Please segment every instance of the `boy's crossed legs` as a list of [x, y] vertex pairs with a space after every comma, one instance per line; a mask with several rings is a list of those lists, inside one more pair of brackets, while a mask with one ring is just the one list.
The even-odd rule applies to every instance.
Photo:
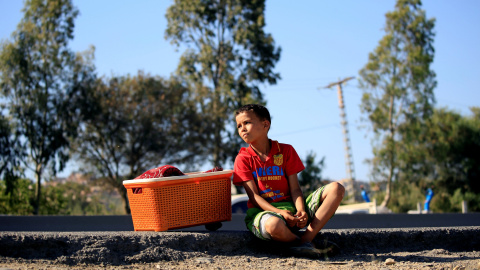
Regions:
[[[343, 186], [336, 181], [325, 186], [321, 196], [321, 200], [320, 205], [313, 215], [310, 223], [307, 227], [303, 235], [300, 237], [291, 230], [283, 219], [273, 215], [266, 220], [264, 230], [270, 235], [273, 240], [284, 242], [291, 242], [295, 244], [301, 244], [311, 242], [328, 221], [334, 214], [343, 198], [345, 190]], [[305, 208], [309, 208], [307, 204]]]

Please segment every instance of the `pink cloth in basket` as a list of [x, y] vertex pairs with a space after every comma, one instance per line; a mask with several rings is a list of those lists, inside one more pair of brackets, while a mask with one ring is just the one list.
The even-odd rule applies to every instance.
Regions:
[[219, 171], [223, 171], [223, 168], [218, 166], [216, 166], [216, 167], [210, 170], [205, 171], [204, 173], [215, 172]]
[[173, 166], [169, 165], [164, 165], [153, 169], [151, 169], [145, 172], [141, 175], [135, 178], [136, 179], [140, 179], [157, 178], [173, 176], [180, 176], [185, 174], [182, 172], [177, 168]]

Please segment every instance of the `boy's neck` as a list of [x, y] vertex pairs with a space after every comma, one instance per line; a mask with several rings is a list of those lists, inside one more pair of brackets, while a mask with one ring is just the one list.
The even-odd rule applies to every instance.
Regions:
[[267, 140], [263, 142], [255, 144], [250, 144], [250, 145], [252, 148], [257, 154], [260, 157], [262, 161], [265, 161], [268, 156], [271, 149], [271, 143], [269, 139], [267, 137]]

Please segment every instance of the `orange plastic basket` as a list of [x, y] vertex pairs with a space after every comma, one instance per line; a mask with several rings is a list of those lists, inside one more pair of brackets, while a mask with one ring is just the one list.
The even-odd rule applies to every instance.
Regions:
[[223, 171], [206, 173], [189, 173], [183, 176], [178, 176], [149, 179], [127, 180], [122, 182], [127, 191], [130, 206], [132, 218], [135, 231], [163, 231], [171, 229], [181, 228], [231, 220], [231, 183], [232, 169]]

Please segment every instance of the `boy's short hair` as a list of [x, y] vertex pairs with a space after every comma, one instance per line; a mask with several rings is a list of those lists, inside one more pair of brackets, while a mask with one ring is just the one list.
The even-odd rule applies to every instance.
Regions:
[[271, 123], [271, 119], [270, 114], [267, 108], [259, 104], [250, 104], [242, 106], [238, 109], [237, 110], [235, 116], [239, 115], [241, 113], [249, 111], [253, 111], [256, 116], [262, 121], [266, 120]]

